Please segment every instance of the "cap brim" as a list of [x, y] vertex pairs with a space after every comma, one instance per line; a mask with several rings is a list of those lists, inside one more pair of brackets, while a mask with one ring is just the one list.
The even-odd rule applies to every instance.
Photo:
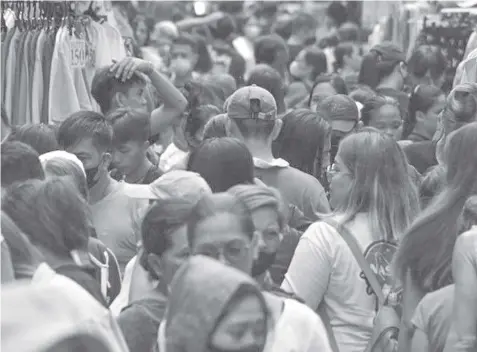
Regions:
[[332, 130], [341, 132], [348, 133], [352, 132], [355, 127], [357, 123], [356, 121], [348, 120], [333, 120], [335, 121], [331, 121], [331, 124]]
[[477, 0], [468, 0], [464, 1], [459, 1], [457, 5], [461, 8], [469, 8], [473, 7], [477, 5]]
[[135, 184], [131, 184], [125, 183], [124, 187], [124, 191], [127, 196], [134, 199], [152, 199], [152, 200], [165, 198], [162, 194], [158, 194], [158, 190], [156, 191], [149, 185]]

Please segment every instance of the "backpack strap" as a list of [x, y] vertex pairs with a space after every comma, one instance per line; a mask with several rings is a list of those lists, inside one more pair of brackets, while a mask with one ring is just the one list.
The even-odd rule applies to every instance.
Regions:
[[336, 229], [336, 230], [347, 244], [354, 256], [374, 292], [377, 297], [378, 301], [380, 307], [385, 304], [385, 298], [378, 280], [376, 276], [371, 267], [365, 258], [359, 245], [355, 238], [351, 233], [347, 227], [341, 224], [330, 218], [325, 218], [321, 220]]

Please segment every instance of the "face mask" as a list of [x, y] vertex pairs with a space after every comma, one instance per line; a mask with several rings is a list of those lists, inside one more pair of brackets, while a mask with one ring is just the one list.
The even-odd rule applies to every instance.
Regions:
[[252, 269], [252, 277], [255, 277], [260, 275], [266, 272], [271, 266], [274, 262], [277, 254], [277, 252], [271, 253], [260, 251], [259, 254], [258, 258], [254, 261]]
[[261, 34], [261, 30], [259, 26], [253, 25], [249, 25], [251, 26], [246, 26], [244, 29], [244, 33], [246, 37], [253, 39], [257, 37]]
[[172, 60], [170, 68], [172, 72], [176, 73], [176, 75], [181, 76], [185, 76], [192, 71], [192, 66], [190, 62], [188, 60], [180, 58], [181, 59], [176, 59]]
[[90, 189], [96, 185], [99, 180], [98, 174], [99, 170], [99, 168], [101, 164], [98, 165], [98, 166], [91, 168], [85, 170], [87, 182], [88, 189]]
[[291, 65], [290, 66], [290, 74], [295, 78], [301, 78], [302, 76], [302, 75], [299, 69], [299, 66], [296, 61], [293, 61]]

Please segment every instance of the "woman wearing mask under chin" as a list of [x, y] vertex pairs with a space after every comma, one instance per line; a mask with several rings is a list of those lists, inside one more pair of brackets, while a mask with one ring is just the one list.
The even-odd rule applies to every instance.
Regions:
[[171, 287], [171, 293], [168, 303], [166, 317], [159, 327], [157, 351], [166, 352], [263, 352], [265, 348], [269, 326], [270, 314], [263, 296], [254, 280], [250, 277], [235, 269], [222, 264], [218, 261], [202, 256], [194, 256], [178, 270]]
[[187, 83], [201, 75], [207, 73], [212, 68], [212, 61], [204, 40], [198, 36], [187, 34], [181, 34], [174, 42], [171, 49], [171, 57], [169, 69], [172, 75], [172, 80], [176, 87], [181, 88]]
[[323, 51], [314, 46], [309, 46], [302, 50], [297, 56], [290, 66], [290, 73], [294, 80], [288, 88], [285, 98], [285, 102], [288, 109], [304, 106], [316, 79], [321, 74], [326, 73], [327, 67], [327, 61], [326, 56]]

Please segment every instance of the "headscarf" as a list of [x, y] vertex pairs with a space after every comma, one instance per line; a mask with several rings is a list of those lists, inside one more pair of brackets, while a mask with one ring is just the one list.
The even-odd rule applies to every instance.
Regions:
[[194, 256], [179, 269], [172, 283], [164, 325], [163, 334], [159, 333], [159, 344], [162, 352], [164, 348], [168, 352], [205, 352], [208, 348], [209, 339], [231, 299], [239, 292], [255, 295], [261, 302], [268, 320], [268, 312], [264, 298], [256, 282], [249, 276], [233, 268], [226, 266], [215, 260], [202, 256]]
[[82, 171], [86, 178], [86, 174], [83, 163], [73, 154], [62, 150], [55, 150], [57, 151], [53, 151], [40, 155], [39, 159], [43, 167], [47, 164], [49, 160], [58, 159], [65, 159], [74, 162]]

